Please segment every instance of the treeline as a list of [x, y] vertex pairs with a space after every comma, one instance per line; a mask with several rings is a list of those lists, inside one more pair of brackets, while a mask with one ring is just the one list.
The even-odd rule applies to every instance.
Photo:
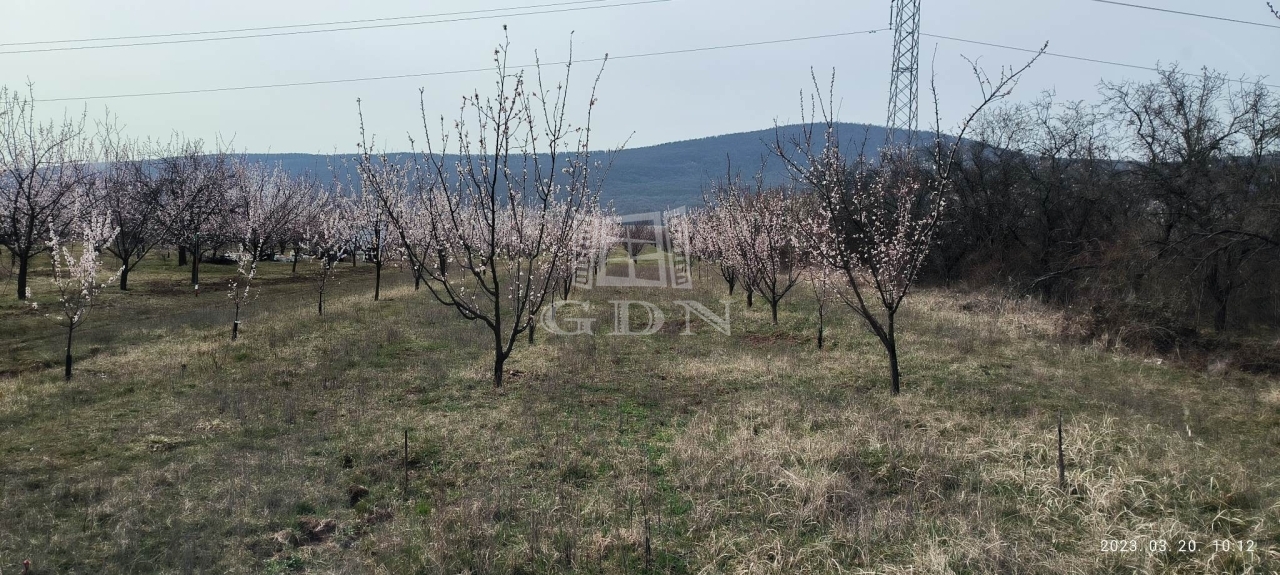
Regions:
[[1172, 66], [1161, 70], [1156, 81], [1102, 83], [1098, 103], [1060, 102], [1048, 93], [1032, 103], [992, 108], [979, 117], [956, 158], [946, 211], [927, 273], [937, 282], [996, 288], [1080, 308], [1101, 336], [1145, 330], [1160, 340], [1208, 326], [1220, 332], [1273, 324], [1280, 318], [1280, 104], [1277, 94], [1261, 83], [1240, 82], [1211, 71], [1190, 74]]
[[[158, 248], [177, 250], [177, 265], [190, 269], [190, 283], [198, 289], [202, 262], [237, 263], [229, 254], [257, 260], [290, 257], [296, 273], [298, 259], [315, 257], [329, 263], [359, 253], [381, 269], [388, 239], [377, 201], [362, 193], [354, 169], [332, 170], [333, 175], [291, 174], [276, 164], [260, 162], [221, 145], [175, 135], [167, 140], [139, 140], [123, 134], [109, 117], [92, 127], [84, 115], [47, 121], [37, 119], [31, 94], [0, 88], [0, 246], [7, 248], [9, 257], [0, 262], [0, 271], [16, 280], [16, 297], [23, 301], [30, 296], [31, 269], [38, 256], [48, 257], [58, 238], [80, 238], [84, 222], [102, 220], [114, 231], [88, 247], [120, 260], [118, 288], [128, 291], [131, 271]], [[332, 213], [341, 213], [344, 227], [338, 240], [325, 239]]]
[[771, 186], [758, 176], [753, 185], [734, 174], [710, 184], [703, 207], [676, 221], [676, 238], [694, 257], [717, 267], [730, 293], [738, 289], [768, 305], [776, 324], [779, 301], [801, 284], [817, 301], [819, 346], [827, 301], [844, 303], [878, 336], [890, 359], [893, 392], [898, 390], [896, 315], [916, 280], [989, 291], [1013, 298], [1033, 297], [1071, 309], [1063, 333], [1113, 346], [1154, 347], [1157, 352], [1237, 347], [1251, 327], [1272, 327], [1280, 317], [1280, 147], [1280, 98], [1263, 83], [1236, 81], [1209, 70], [1192, 75], [1173, 67], [1161, 69], [1156, 81], [1103, 83], [1099, 103], [1059, 102], [1049, 93], [1029, 103], [979, 107], [953, 138], [938, 134], [919, 147], [885, 146], [873, 157], [843, 153], [838, 126], [822, 112], [799, 138], [778, 137], [769, 148], [793, 176], [791, 185]]
[[[1193, 74], [1166, 67], [1155, 81], [1103, 84], [1099, 103], [1059, 102], [1048, 94], [1029, 104], [993, 105], [1007, 95], [1025, 67], [983, 82], [985, 99], [950, 137], [936, 134], [931, 144], [916, 150], [888, 146], [873, 158], [841, 149], [838, 123], [828, 115], [835, 94], [820, 95], [797, 134], [778, 130], [769, 150], [791, 177], [788, 186], [746, 182], [732, 174], [708, 189], [705, 207], [675, 221], [676, 240], [692, 256], [717, 266], [730, 289], [767, 303], [775, 323], [781, 301], [799, 285], [818, 300], [819, 346], [828, 302], [850, 308], [881, 341], [889, 358], [892, 392], [900, 389], [895, 317], [918, 278], [1075, 306], [1089, 336], [1179, 343], [1209, 325], [1220, 333], [1280, 320], [1280, 99], [1264, 84], [1235, 81], [1212, 71]], [[108, 231], [80, 244], [111, 253], [122, 262], [120, 288], [127, 288], [128, 272], [157, 246], [173, 246], [198, 287], [200, 262], [230, 245], [238, 273], [229, 290], [237, 312], [250, 301], [256, 261], [273, 256], [314, 257], [319, 314], [335, 262], [358, 252], [375, 263], [373, 298], [377, 300], [382, 263], [404, 265], [435, 300], [494, 332], [494, 386], [519, 338], [532, 338], [542, 313], [555, 298], [567, 299], [577, 270], [599, 264], [620, 235], [616, 220], [599, 202], [603, 164], [589, 150], [589, 104], [582, 127], [566, 127], [562, 96], [549, 97], [550, 111], [512, 94], [524, 94], [524, 75], [506, 70], [504, 45], [497, 90], [519, 106], [498, 108], [474, 95], [464, 100], [466, 110], [486, 119], [477, 127], [503, 136], [494, 141], [470, 142], [463, 128], [414, 154], [412, 163], [373, 153], [361, 127], [361, 152], [322, 183], [199, 141], [142, 142], [126, 139], [107, 122], [90, 135], [83, 117], [42, 123], [34, 119], [31, 96], [0, 89], [0, 241], [11, 254], [19, 298], [26, 298], [30, 262], [92, 219]]]

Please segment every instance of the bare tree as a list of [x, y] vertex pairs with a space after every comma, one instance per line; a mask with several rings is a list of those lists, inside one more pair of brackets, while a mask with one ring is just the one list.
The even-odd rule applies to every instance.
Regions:
[[98, 202], [109, 216], [118, 231], [105, 248], [123, 263], [118, 285], [122, 291], [127, 291], [129, 274], [150, 251], [166, 239], [159, 217], [164, 193], [158, 173], [147, 161], [142, 145], [123, 137], [113, 125], [104, 124], [100, 129], [100, 146], [104, 162], [101, 185], [95, 187], [100, 196]]
[[[950, 205], [933, 259], [942, 278], [948, 286], [960, 276], [962, 271], [994, 273], [1007, 272], [1008, 260], [1014, 260], [1024, 245], [1021, 226], [1027, 216], [1027, 206], [1024, 200], [1029, 159], [1024, 152], [1031, 128], [1025, 106], [1017, 104], [989, 109], [975, 119], [971, 137], [964, 142], [951, 173], [955, 174], [950, 192], [946, 198]], [[986, 272], [983, 266], [998, 268], [994, 272]]]
[[1150, 210], [1156, 233], [1157, 260], [1163, 265], [1187, 265], [1214, 308], [1213, 325], [1216, 330], [1226, 330], [1232, 302], [1253, 277], [1251, 264], [1280, 248], [1280, 237], [1275, 236], [1274, 218], [1257, 218], [1265, 172], [1260, 169], [1280, 138], [1280, 103], [1261, 82], [1233, 91], [1226, 75], [1206, 70], [1198, 75], [1188, 75], [1176, 67], [1161, 68], [1159, 80], [1151, 82], [1103, 83], [1103, 92], [1127, 132], [1139, 184], [1153, 201]]
[[655, 228], [652, 224], [644, 223], [627, 223], [623, 225], [624, 237], [632, 241], [626, 242], [624, 248], [628, 257], [631, 259], [633, 264], [638, 262], [638, 258], [646, 247], [651, 245], [657, 247], [657, 233]]
[[[376, 159], [362, 129], [361, 180], [378, 195], [411, 268], [437, 301], [456, 310], [462, 318], [483, 323], [493, 334], [493, 386], [501, 387], [504, 367], [519, 336], [533, 329], [541, 308], [566, 274], [573, 272], [573, 241], [588, 223], [598, 195], [590, 149], [590, 117], [596, 101], [593, 87], [583, 126], [570, 126], [567, 113], [571, 65], [566, 66], [565, 80], [556, 87], [544, 86], [540, 66], [531, 85], [522, 73], [508, 68], [509, 47], [505, 44], [495, 51], [496, 78], [495, 95], [483, 99], [478, 93], [465, 97], [459, 119], [453, 124], [458, 156], [456, 163], [444, 159], [451, 140], [441, 118], [441, 142], [437, 149], [427, 128], [425, 103], [422, 111], [426, 148], [417, 158], [410, 178], [387, 178], [399, 168], [384, 156]], [[396, 188], [401, 181], [412, 182], [416, 204], [426, 210], [426, 222], [412, 221], [399, 208], [407, 191]], [[425, 245], [413, 238], [425, 235], [432, 240]]]
[[77, 199], [87, 202], [87, 197], [76, 198], [85, 193], [92, 180], [88, 162], [92, 155], [91, 143], [84, 137], [85, 116], [41, 123], [35, 118], [34, 99], [30, 85], [26, 94], [0, 87], [0, 197], [5, 207], [0, 213], [5, 219], [0, 225], [0, 243], [9, 249], [17, 265], [17, 299], [27, 299], [28, 271], [32, 258], [48, 249], [47, 232], [63, 234], [73, 220], [67, 208]]

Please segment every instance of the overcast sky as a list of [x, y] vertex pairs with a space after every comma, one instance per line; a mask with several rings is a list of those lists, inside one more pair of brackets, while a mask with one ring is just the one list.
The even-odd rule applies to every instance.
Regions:
[[[885, 28], [888, 18], [887, 0], [671, 0], [666, 2], [535, 15], [491, 17], [467, 21], [225, 41], [0, 55], [0, 83], [15, 88], [34, 81], [37, 100], [465, 70], [489, 66], [504, 23], [510, 26], [513, 63], [531, 62], [535, 49], [545, 62], [565, 58], [572, 30], [576, 58], [616, 56]], [[810, 87], [810, 67], [824, 77], [835, 68], [841, 121], [884, 123], [891, 35], [880, 33], [609, 62], [604, 72], [594, 124], [597, 144], [611, 147], [631, 136], [630, 147], [764, 128], [799, 120], [799, 90]], [[355, 99], [363, 98], [368, 128], [393, 149], [407, 148], [406, 132], [419, 133], [418, 87], [425, 87], [427, 114], [455, 116], [461, 95], [491, 86], [491, 72], [211, 93], [41, 103], [42, 116], [89, 109], [90, 118], [100, 118], [107, 106], [135, 136], [165, 136], [175, 130], [194, 137], [234, 139], [235, 147], [255, 152], [328, 152], [353, 150], [358, 137]], [[1280, 84], [1280, 30], [1135, 9], [1083, 0], [923, 0], [923, 32], [1034, 49], [1047, 40], [1052, 52], [1147, 66], [1175, 61], [1192, 70], [1206, 65], [1235, 75], [1269, 76], [1269, 83]], [[3, 0], [0, 20], [0, 52], [80, 45], [76, 44], [12, 45], [24, 42], [261, 27], [544, 5], [566, 0], [524, 0], [340, 2], [336, 0], [179, 2], [168, 0]], [[956, 122], [979, 97], [962, 54], [992, 69], [1024, 62], [1029, 54], [924, 37], [921, 51], [923, 91], [935, 52], [944, 126]], [[1014, 98], [1031, 99], [1044, 90], [1056, 90], [1060, 98], [1096, 100], [1099, 80], [1150, 79], [1152, 73], [1100, 64], [1045, 57], [1026, 75]], [[1135, 3], [1277, 25], [1262, 0], [1131, 0]], [[582, 64], [575, 88], [582, 98], [598, 64]], [[585, 8], [637, 0], [607, 0], [558, 8]]]

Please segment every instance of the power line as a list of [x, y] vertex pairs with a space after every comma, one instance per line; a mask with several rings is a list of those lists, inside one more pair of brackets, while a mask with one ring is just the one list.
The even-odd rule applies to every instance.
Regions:
[[[1160, 69], [1153, 67], [1118, 62], [1045, 51], [1043, 55], [1052, 57], [1107, 65], [1127, 68], [1160, 73]], [[927, 33], [921, 33], [922, 36], [957, 42], [1004, 49], [1028, 53], [1039, 53], [1041, 50], [1012, 46]], [[1249, 85], [1257, 84], [1268, 87], [1280, 89], [1280, 85], [1229, 79], [1231, 82]], [[1187, 72], [1180, 73], [1186, 76], [1197, 76], [1198, 74]]]
[[1140, 9], [1208, 19], [1220, 21], [1264, 27], [1280, 29], [1280, 25], [1276, 25], [1215, 16], [1181, 11], [1164, 8], [1134, 4], [1109, 0], [1090, 0], [1094, 2]]
[[[759, 41], [744, 43], [713, 46], [653, 52], [631, 55], [611, 56], [607, 59], [615, 60], [701, 52], [717, 50], [787, 43], [821, 39], [826, 39], [874, 33], [891, 30], [888, 28], [876, 29], [791, 38]], [[602, 57], [584, 61], [603, 61]]]
[[[355, 78], [282, 83], [199, 89], [76, 97], [56, 98], [37, 100], [41, 102], [60, 102], [193, 94], [237, 91], [347, 83], [441, 76], [493, 71], [492, 67]], [[574, 63], [602, 62], [606, 59], [619, 60], [692, 53], [747, 47], [770, 45], [877, 33], [889, 29], [877, 29], [742, 43], [652, 52], [636, 54], [575, 60]], [[508, 66], [514, 70], [533, 68], [538, 64], [527, 64], [518, 66]], [[566, 65], [568, 61], [541, 63], [542, 66]]]
[[571, 5], [599, 3], [608, 0], [576, 0], [573, 1], [510, 7], [427, 14], [333, 21], [308, 23], [198, 31], [193, 31], [71, 39], [32, 41], [0, 43], [0, 47], [112, 41], [176, 37], [198, 35], [224, 34], [325, 26], [331, 26], [418, 19], [485, 13], [555, 7]]
[[335, 32], [462, 22], [500, 18], [561, 13], [604, 9], [670, 2], [674, 0], [636, 0], [634, 1], [614, 4], [541, 10], [492, 15], [462, 17], [420, 22], [404, 22], [351, 26], [313, 30], [297, 30], [205, 38], [189, 38], [148, 42], [137, 42], [84, 46], [70, 46], [0, 51], [0, 55], [57, 52], [112, 48], [165, 45], [234, 40], [269, 37], [276, 37]]
[[[252, 85], [212, 88], [55, 98], [36, 100], [40, 102], [61, 102], [195, 94], [321, 85], [442, 76], [493, 71], [492, 67], [353, 78]], [[612, 60], [620, 60], [703, 52], [844, 37], [889, 31], [889, 28], [876, 29], [742, 43], [652, 52], [607, 57]], [[1045, 51], [1045, 56], [1093, 63], [1159, 73], [1158, 68]], [[1039, 50], [921, 32], [920, 36], [1034, 54]], [[593, 58], [573, 61], [577, 63], [601, 62], [606, 58]], [[510, 66], [514, 70], [532, 68], [534, 63], [518, 66]], [[569, 62], [563, 61], [541, 64], [546, 66], [563, 65]], [[1259, 83], [1264, 86], [1280, 89], [1280, 85]], [[1244, 84], [1254, 84], [1241, 80], [1229, 80]], [[1197, 74], [1183, 73], [1189, 77]]]

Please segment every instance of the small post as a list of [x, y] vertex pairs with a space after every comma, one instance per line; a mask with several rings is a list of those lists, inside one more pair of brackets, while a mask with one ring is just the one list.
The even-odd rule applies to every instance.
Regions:
[[1063, 437], [1062, 414], [1060, 409], [1058, 415], [1057, 435], [1058, 445], [1058, 466], [1059, 484], [1060, 488], [1065, 490], [1066, 486], [1065, 467], [1065, 463], [1063, 445]]
[[406, 498], [408, 497], [409, 489], [409, 469], [408, 446], [408, 430], [407, 427], [404, 431], [404, 493]]
[[820, 351], [824, 348], [824, 311], [820, 302], [818, 312], [817, 346]]
[[650, 530], [650, 518], [646, 511], [644, 526], [645, 532], [645, 572], [647, 573], [652, 571], [652, 556]]
[[66, 381], [70, 380], [72, 376], [72, 337], [74, 330], [74, 325], [68, 327], [67, 347], [65, 357], [65, 365], [64, 376]]

